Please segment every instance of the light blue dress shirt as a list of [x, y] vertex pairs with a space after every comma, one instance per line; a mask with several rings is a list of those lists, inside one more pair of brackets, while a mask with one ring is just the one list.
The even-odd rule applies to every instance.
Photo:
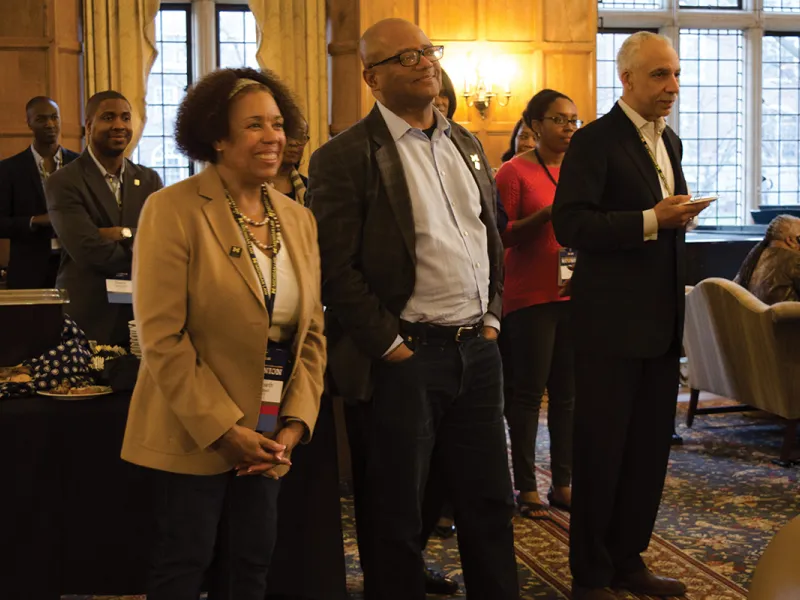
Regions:
[[[485, 324], [499, 329], [499, 319], [488, 313], [490, 269], [486, 227], [480, 219], [481, 209], [480, 192], [468, 165], [450, 137], [452, 128], [446, 118], [434, 109], [437, 127], [430, 140], [422, 130], [411, 126], [379, 102], [378, 107], [398, 149], [410, 195], [416, 242], [416, 281], [414, 291], [400, 316], [405, 321], [458, 326], [475, 324], [483, 318]], [[386, 353], [394, 349], [401, 341], [396, 340]]]

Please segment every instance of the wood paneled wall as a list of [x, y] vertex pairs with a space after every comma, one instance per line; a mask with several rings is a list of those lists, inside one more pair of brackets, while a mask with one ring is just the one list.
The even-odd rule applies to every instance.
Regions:
[[29, 99], [40, 94], [53, 98], [60, 105], [62, 124], [62, 145], [78, 152], [81, 148], [83, 101], [83, 80], [81, 0], [2, 0], [0, 11], [0, 80], [4, 81], [0, 101], [0, 159], [19, 152], [30, 144], [31, 134], [26, 125], [24, 106]]
[[511, 89], [513, 95], [507, 107], [498, 107], [495, 99], [484, 120], [475, 108], [468, 108], [461, 96], [454, 118], [477, 135], [483, 144], [493, 166], [499, 166], [500, 157], [508, 146], [511, 132], [531, 96], [543, 88], [553, 88], [570, 96], [577, 104], [581, 118], [592, 121], [596, 115], [596, 55], [597, 3], [591, 0], [443, 0], [329, 0], [331, 79], [331, 133], [336, 134], [367, 114], [374, 101], [361, 77], [362, 68], [357, 55], [358, 38], [371, 24], [385, 17], [401, 17], [417, 23], [433, 42], [445, 45], [444, 69], [469, 52], [486, 52], [512, 62], [515, 68]]

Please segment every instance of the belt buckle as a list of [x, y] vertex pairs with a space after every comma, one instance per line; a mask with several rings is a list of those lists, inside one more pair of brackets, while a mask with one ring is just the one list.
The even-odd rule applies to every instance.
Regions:
[[460, 326], [457, 331], [455, 336], [455, 340], [458, 344], [462, 342], [462, 333], [464, 332], [473, 330], [476, 327], [473, 325], [469, 326]]

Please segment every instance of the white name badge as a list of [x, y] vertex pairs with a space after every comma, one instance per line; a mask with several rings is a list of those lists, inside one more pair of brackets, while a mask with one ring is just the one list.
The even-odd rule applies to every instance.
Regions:
[[51, 250], [60, 250], [62, 247], [59, 239], [57, 238], [51, 238]]
[[267, 375], [265, 371], [265, 376], [262, 385], [262, 403], [279, 404], [283, 390], [283, 381], [276, 380], [267, 378]]
[[106, 286], [107, 292], [115, 293], [128, 294], [132, 294], [132, 280], [112, 279], [106, 279]]
[[109, 303], [116, 304], [132, 304], [132, 280], [108, 279], [106, 281], [107, 296]]

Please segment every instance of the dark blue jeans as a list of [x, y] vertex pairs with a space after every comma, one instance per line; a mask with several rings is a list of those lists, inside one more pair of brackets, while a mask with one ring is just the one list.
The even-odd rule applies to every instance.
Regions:
[[209, 600], [264, 600], [269, 565], [275, 543], [277, 527], [277, 502], [280, 482], [261, 476], [236, 477], [234, 472], [210, 476], [185, 475], [153, 470], [157, 533], [147, 599], [152, 600], [198, 600], [204, 580], [208, 581]]
[[416, 354], [401, 363], [378, 362], [374, 368], [376, 385], [372, 402], [362, 408], [360, 423], [365, 444], [366, 465], [359, 503], [363, 503], [359, 533], [365, 571], [365, 595], [368, 600], [424, 600], [423, 560], [421, 556], [422, 502], [429, 475], [444, 487], [445, 496], [452, 501], [467, 595], [472, 600], [515, 600], [519, 597], [512, 531], [513, 501], [508, 464], [503, 416], [501, 359], [496, 342], [479, 337], [458, 344], [454, 341], [419, 344], [408, 342]]

